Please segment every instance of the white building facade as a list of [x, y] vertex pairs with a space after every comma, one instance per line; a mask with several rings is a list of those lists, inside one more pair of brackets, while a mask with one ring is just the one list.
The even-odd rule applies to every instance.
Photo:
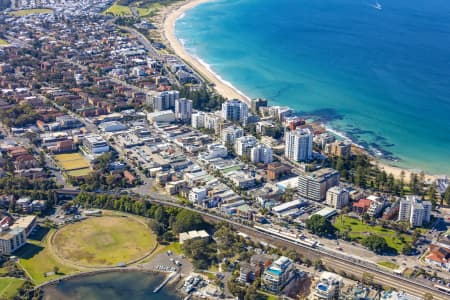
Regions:
[[291, 130], [286, 130], [285, 135], [285, 156], [287, 159], [299, 162], [308, 161], [312, 160], [313, 138], [312, 132], [308, 127], [303, 129], [298, 129], [290, 131]]

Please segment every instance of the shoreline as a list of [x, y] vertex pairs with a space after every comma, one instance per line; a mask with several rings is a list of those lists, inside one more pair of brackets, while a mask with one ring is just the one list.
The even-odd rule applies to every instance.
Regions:
[[219, 94], [228, 99], [236, 98], [244, 101], [249, 105], [251, 99], [240, 91], [224, 80], [217, 74], [212, 71], [209, 66], [199, 59], [188, 53], [175, 34], [175, 25], [178, 19], [187, 11], [203, 3], [211, 2], [213, 0], [192, 0], [173, 7], [173, 9], [169, 10], [168, 14], [164, 16], [163, 25], [163, 36], [168, 42], [170, 47], [178, 57], [179, 57], [189, 65], [201, 76], [208, 82], [214, 84], [214, 88]]
[[[201, 4], [213, 1], [214, 0], [190, 0], [173, 6], [167, 11], [163, 17], [163, 27], [162, 34], [175, 54], [188, 64], [207, 81], [214, 84], [214, 89], [221, 95], [226, 98], [236, 98], [245, 101], [250, 107], [250, 98], [220, 77], [221, 76], [213, 72], [207, 64], [200, 59], [188, 53], [175, 34], [175, 24], [183, 16], [185, 12]], [[372, 159], [373, 163], [388, 174], [392, 174], [397, 179], [401, 179], [401, 172], [404, 171], [404, 179], [405, 183], [409, 182], [411, 174], [420, 174], [421, 170], [417, 170], [413, 168], [409, 168], [392, 165], [373, 155], [358, 145], [351, 141], [352, 144]], [[433, 174], [425, 172], [425, 180], [429, 180], [433, 181], [443, 176], [449, 176], [449, 174]]]

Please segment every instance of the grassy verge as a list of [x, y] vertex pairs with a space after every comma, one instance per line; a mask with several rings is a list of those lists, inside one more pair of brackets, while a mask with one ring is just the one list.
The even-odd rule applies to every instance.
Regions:
[[392, 262], [388, 261], [383, 261], [376, 263], [379, 265], [387, 268], [392, 269], [394, 270], [399, 268], [399, 265], [396, 264]]
[[[50, 280], [58, 278], [65, 275], [77, 272], [78, 270], [59, 263], [55, 257], [51, 253], [47, 246], [48, 239], [54, 232], [53, 228], [50, 232], [48, 228], [40, 228], [38, 234], [39, 238], [33, 239], [35, 236], [30, 236], [27, 244], [17, 251], [16, 256], [19, 257], [19, 265], [23, 268], [30, 278], [35, 284], [40, 284]], [[55, 271], [55, 266], [58, 270], [58, 274], [53, 274], [46, 277], [46, 273], [50, 273]]]
[[0, 39], [0, 46], [6, 46], [10, 44], [6, 41], [7, 40], [2, 39]]
[[19, 10], [10, 12], [11, 15], [18, 16], [24, 16], [34, 14], [49, 14], [53, 12], [53, 10], [51, 9], [25, 9], [23, 10]]
[[0, 299], [12, 299], [17, 295], [19, 290], [23, 285], [25, 281], [22, 279], [10, 277], [1, 277], [0, 280]]
[[360, 220], [346, 216], [341, 217], [337, 217], [336, 221], [334, 225], [340, 232], [348, 231], [350, 238], [359, 242], [370, 234], [375, 234], [384, 237], [389, 247], [396, 250], [400, 254], [404, 246], [412, 240], [412, 236], [405, 234], [401, 234], [391, 229], [387, 229], [380, 226], [373, 226], [364, 223]]

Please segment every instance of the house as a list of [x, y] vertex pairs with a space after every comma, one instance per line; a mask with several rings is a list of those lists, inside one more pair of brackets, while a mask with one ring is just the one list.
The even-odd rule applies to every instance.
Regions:
[[26, 154], [16, 157], [14, 164], [16, 170], [20, 170], [27, 169], [35, 168], [39, 167], [39, 162], [35, 159], [33, 155], [29, 154]]
[[368, 199], [360, 199], [358, 202], [354, 203], [353, 203], [352, 207], [354, 212], [361, 215], [367, 212], [372, 203], [372, 201]]
[[430, 264], [432, 264], [446, 269], [450, 271], [450, 248], [446, 248], [438, 245], [432, 244], [429, 247], [429, 254], [425, 257], [425, 261]]
[[124, 178], [127, 180], [130, 185], [133, 185], [136, 179], [136, 178], [132, 173], [127, 170], [126, 169], [123, 173]]

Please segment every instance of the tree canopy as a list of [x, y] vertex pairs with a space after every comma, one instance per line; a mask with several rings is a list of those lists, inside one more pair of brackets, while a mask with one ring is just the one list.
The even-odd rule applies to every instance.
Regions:
[[363, 240], [362, 244], [372, 251], [379, 254], [387, 251], [389, 248], [386, 241], [383, 237], [377, 235], [371, 234]]
[[332, 234], [334, 234], [336, 229], [333, 226], [330, 221], [325, 218], [325, 217], [318, 215], [313, 215], [311, 218], [306, 221], [306, 227], [313, 233], [319, 236], [324, 236]]

